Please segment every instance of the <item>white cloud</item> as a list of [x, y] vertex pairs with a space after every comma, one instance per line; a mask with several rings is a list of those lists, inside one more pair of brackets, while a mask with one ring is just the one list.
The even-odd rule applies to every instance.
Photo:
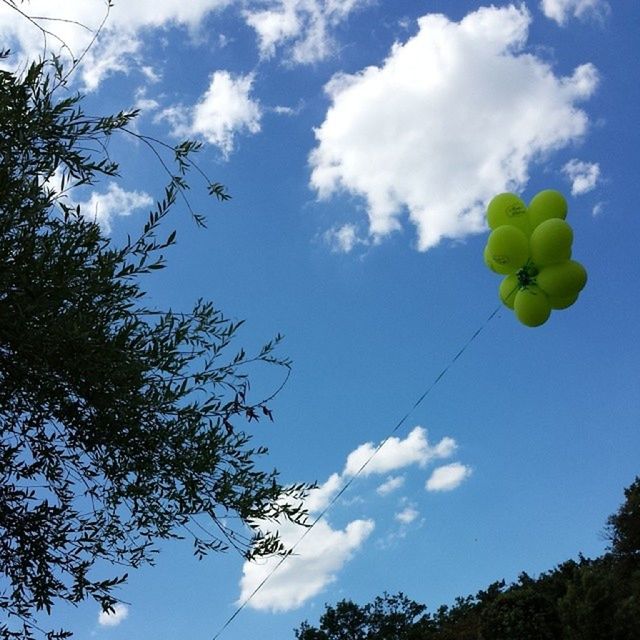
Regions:
[[[287, 611], [299, 607], [310, 598], [316, 595], [336, 579], [336, 574], [361, 546], [375, 528], [373, 520], [353, 520], [342, 530], [333, 529], [325, 520], [320, 520], [295, 549], [295, 554], [287, 558], [252, 599], [249, 604], [254, 610]], [[272, 571], [280, 559], [273, 557], [257, 562], [245, 562], [240, 585], [241, 591], [238, 602], [243, 602]], [[280, 535], [285, 544], [291, 546], [298, 541], [304, 530], [295, 525], [286, 525], [280, 528]]]
[[[275, 611], [287, 611], [298, 607], [321, 591], [337, 578], [338, 573], [364, 543], [374, 529], [374, 520], [364, 518], [351, 521], [342, 529], [334, 529], [324, 516], [310, 530], [291, 523], [259, 522], [258, 526], [265, 532], [278, 532], [285, 546], [295, 551], [274, 571], [280, 559], [275, 557], [244, 563], [238, 602], [243, 603], [263, 580], [268, 579], [248, 604], [255, 609]], [[382, 473], [413, 464], [421, 466], [434, 459], [448, 457], [456, 450], [456, 442], [447, 436], [432, 447], [428, 442], [425, 429], [416, 426], [405, 439], [390, 438], [362, 474]], [[312, 521], [329, 506], [348, 481], [352, 479], [361, 464], [374, 450], [373, 443], [365, 443], [349, 454], [342, 474], [334, 473], [322, 484], [310, 492], [304, 503]], [[413, 506], [408, 504], [394, 516], [402, 528], [401, 533], [392, 535], [393, 539], [404, 536], [404, 528], [415, 520], [419, 514]], [[403, 485], [404, 478], [390, 476], [377, 490], [378, 495], [385, 495]], [[361, 502], [358, 495], [354, 502]]]
[[[363, 476], [386, 473], [415, 464], [425, 466], [431, 459], [449, 457], [456, 450], [456, 443], [452, 438], [446, 437], [434, 446], [430, 445], [427, 438], [427, 433], [424, 428], [417, 426], [402, 440], [396, 437], [390, 437], [362, 471]], [[359, 446], [349, 454], [344, 471], [344, 475], [351, 476], [356, 474], [367, 460], [371, 458], [377, 448], [372, 441]]]
[[599, 202], [593, 207], [592, 214], [595, 217], [601, 215], [604, 210], [605, 206], [605, 202]]
[[582, 19], [590, 17], [601, 19], [610, 12], [610, 5], [604, 0], [541, 0], [540, 6], [546, 17], [555, 21], [562, 26], [572, 17]]
[[524, 5], [482, 8], [466, 16], [459, 24], [441, 15], [429, 14], [419, 19], [419, 32], [405, 43], [396, 43], [381, 67], [371, 66], [356, 74], [336, 74], [325, 88], [332, 102], [323, 122], [315, 131], [317, 145], [310, 155], [311, 185], [323, 199], [341, 190], [362, 196], [366, 200], [370, 234], [377, 240], [400, 228], [400, 216], [406, 211], [417, 230], [419, 250], [427, 250], [446, 238], [459, 238], [484, 230], [484, 207], [494, 194], [506, 190], [518, 190], [527, 182], [529, 165], [543, 154], [564, 146], [586, 133], [589, 119], [575, 104], [589, 97], [597, 87], [598, 73], [590, 63], [578, 67], [570, 77], [557, 77], [547, 63], [524, 50], [531, 18]]
[[100, 611], [98, 618], [98, 623], [102, 626], [117, 626], [128, 617], [129, 611], [128, 607], [124, 604], [120, 603], [116, 603], [113, 608], [113, 612]]
[[591, 163], [580, 161], [576, 159], [572, 159], [563, 166], [563, 171], [568, 178], [572, 183], [572, 195], [581, 195], [590, 191], [595, 188], [600, 176], [600, 168], [598, 163]]
[[227, 71], [216, 71], [211, 75], [209, 88], [193, 107], [187, 107], [180, 105], [164, 109], [155, 119], [169, 121], [173, 128], [172, 134], [178, 137], [201, 136], [210, 143], [218, 146], [226, 159], [233, 150], [236, 136], [240, 132], [259, 133], [262, 113], [259, 103], [251, 98], [253, 74], [234, 76]]
[[335, 226], [324, 232], [323, 237], [324, 241], [328, 244], [333, 252], [340, 253], [350, 253], [357, 244], [367, 244], [367, 240], [360, 237], [358, 233], [356, 225], [347, 223], [339, 227]]
[[471, 475], [471, 468], [457, 462], [436, 468], [432, 473], [426, 484], [427, 491], [449, 491], [456, 488], [467, 478]]
[[395, 491], [404, 485], [405, 480], [404, 476], [390, 476], [386, 481], [377, 487], [376, 491], [380, 496], [385, 496]]
[[247, 24], [254, 29], [258, 38], [261, 55], [267, 58], [272, 57], [278, 47], [286, 46], [288, 50], [288, 57], [291, 62], [299, 64], [307, 64], [326, 58], [333, 48], [332, 30], [347, 18], [355, 10], [368, 3], [370, 0], [267, 0], [261, 3], [249, 3], [251, 8], [255, 4], [257, 9], [249, 8], [244, 13]]
[[415, 521], [419, 514], [417, 510], [409, 506], [405, 508], [401, 511], [395, 514], [395, 519], [401, 523], [406, 525], [410, 524]]
[[[135, 0], [135, 2], [114, 2], [99, 37], [84, 57], [81, 67], [81, 76], [86, 90], [95, 90], [109, 74], [137, 69], [153, 81], [159, 77], [159, 71], [148, 64], [144, 55], [144, 37], [149, 31], [177, 27], [187, 29], [194, 37], [207, 17], [233, 4], [254, 30], [263, 56], [272, 56], [278, 48], [283, 48], [289, 62], [300, 64], [310, 63], [327, 57], [333, 49], [332, 31], [355, 10], [371, 0], [242, 0]], [[107, 13], [107, 0], [66, 0], [62, 2], [47, 0], [31, 0], [20, 7], [27, 14], [40, 17], [40, 24], [54, 34], [46, 37], [46, 48], [69, 58], [78, 58], [89, 45]], [[42, 56], [45, 44], [43, 33], [6, 3], [0, 3], [0, 39], [24, 58], [34, 60]], [[222, 34], [218, 39], [218, 46], [224, 46], [228, 41]]]
[[[99, 38], [85, 56], [82, 67], [82, 78], [86, 89], [95, 89], [108, 74], [120, 71], [125, 72], [137, 65], [147, 75], [146, 65], [140, 65], [140, 52], [143, 46], [142, 37], [145, 30], [176, 26], [194, 30], [198, 28], [205, 16], [230, 4], [233, 0], [162, 0], [137, 0], [133, 2], [114, 2]], [[63, 2], [53, 2], [49, 0], [31, 0], [20, 8], [30, 15], [58, 19], [41, 21], [40, 23], [59, 37], [47, 36], [47, 45], [50, 51], [59, 52], [63, 42], [77, 59], [88, 46], [106, 14], [107, 1], [67, 0]], [[0, 39], [23, 56], [32, 60], [42, 56], [44, 43], [42, 32], [5, 4], [0, 4]], [[62, 48], [62, 54], [69, 54], [68, 49]]]
[[333, 473], [325, 483], [310, 491], [305, 502], [306, 507], [310, 513], [318, 513], [325, 509], [338, 492], [343, 487], [344, 482], [339, 473]]
[[136, 210], [153, 205], [153, 199], [147, 193], [139, 191], [126, 191], [114, 182], [110, 182], [105, 193], [93, 192], [88, 200], [83, 202], [73, 202], [73, 206], [79, 205], [83, 214], [97, 221], [107, 233], [111, 231], [111, 226], [114, 216], [129, 216]]

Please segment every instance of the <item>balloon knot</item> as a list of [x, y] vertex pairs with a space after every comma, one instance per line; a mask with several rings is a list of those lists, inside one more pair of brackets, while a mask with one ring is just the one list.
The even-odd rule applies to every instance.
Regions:
[[535, 265], [530, 261], [529, 261], [515, 273], [518, 281], [519, 288], [524, 289], [536, 283], [536, 276], [538, 275], [539, 271]]

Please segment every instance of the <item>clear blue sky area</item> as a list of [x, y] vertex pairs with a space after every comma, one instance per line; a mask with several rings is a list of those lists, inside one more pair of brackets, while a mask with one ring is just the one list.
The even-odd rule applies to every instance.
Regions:
[[[142, 109], [138, 130], [171, 142], [187, 136], [206, 142], [198, 161], [207, 174], [226, 185], [234, 199], [222, 204], [208, 200], [194, 175], [191, 203], [207, 215], [208, 229], [198, 229], [179, 205], [166, 228], [178, 230], [178, 244], [167, 253], [169, 268], [149, 278], [150, 299], [160, 306], [186, 310], [196, 298], [209, 298], [230, 317], [246, 320], [237, 343], [251, 350], [280, 332], [286, 337], [280, 352], [294, 361], [291, 379], [272, 404], [275, 422], [252, 425], [257, 443], [270, 447], [265, 465], [278, 467], [285, 482], [317, 481], [323, 490], [313, 498], [321, 505], [353, 476], [354, 465], [385, 437], [480, 326], [483, 330], [328, 514], [288, 566], [283, 566], [219, 637], [229, 640], [294, 638], [293, 629], [306, 619], [316, 622], [325, 605], [346, 597], [364, 603], [385, 591], [402, 592], [433, 609], [500, 579], [514, 580], [522, 570], [534, 575], [576, 555], [597, 556], [606, 549], [603, 526], [640, 469], [640, 317], [638, 192], [640, 5], [635, 1], [552, 0], [486, 5], [471, 1], [281, 0], [140, 1], [134, 5], [116, 0], [104, 30], [73, 82], [87, 94], [86, 111], [108, 113], [137, 105]], [[125, 604], [114, 617], [99, 620], [96, 604], [57, 609], [52, 621], [70, 626], [78, 639], [211, 639], [264, 573], [233, 553], [194, 560], [187, 540], [163, 545], [156, 566], [132, 572], [119, 594]], [[491, 195], [511, 189], [527, 200], [547, 187], [565, 193], [574, 234], [573, 256], [588, 269], [589, 280], [577, 303], [534, 330], [524, 326], [504, 307], [486, 323], [498, 303], [499, 277], [484, 266], [482, 252], [489, 232], [482, 216]], [[143, 225], [151, 199], [161, 195], [165, 176], [151, 153], [132, 139], [115, 137], [109, 150], [122, 164], [122, 178], [75, 196], [117, 242]], [[32, 1], [31, 13], [77, 19], [96, 28], [105, 12], [102, 1]], [[0, 11], [0, 37], [21, 55], [37, 55], [43, 43], [4, 8]], [[255, 397], [274, 390], [283, 379], [280, 370], [253, 370]], [[56, 25], [74, 48], [86, 46], [86, 35], [69, 23]]]

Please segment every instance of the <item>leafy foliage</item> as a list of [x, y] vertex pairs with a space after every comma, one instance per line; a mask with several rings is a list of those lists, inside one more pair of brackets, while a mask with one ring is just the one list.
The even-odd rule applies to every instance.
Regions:
[[313, 628], [305, 621], [296, 632], [296, 640], [409, 640], [416, 637], [414, 631], [414, 621], [427, 608], [411, 600], [403, 594], [391, 595], [386, 593], [381, 597], [377, 597], [374, 601], [361, 607], [353, 602], [344, 600], [338, 603], [335, 607], [327, 606], [325, 613], [321, 616], [319, 628]]
[[640, 475], [625, 491], [625, 500], [618, 511], [608, 519], [607, 526], [613, 552], [617, 554], [640, 554]]
[[[162, 251], [175, 242], [175, 232], [160, 240], [160, 228], [178, 197], [185, 195], [187, 172], [195, 166], [190, 158], [199, 146], [189, 141], [172, 148], [130, 130], [134, 112], [94, 118], [83, 113], [81, 96], [69, 94], [59, 62], [33, 64], [23, 76], [0, 70], [0, 612], [9, 622], [0, 622], [0, 638], [33, 638], [39, 611], [50, 612], [57, 601], [77, 603], [90, 597], [108, 611], [116, 601], [114, 590], [128, 575], [103, 575], [117, 565], [134, 568], [153, 561], [157, 539], [191, 536], [197, 556], [233, 547], [246, 557], [286, 552], [277, 535], [261, 533], [256, 521], [280, 519], [305, 520], [300, 501], [306, 486], [281, 486], [276, 471], [262, 471], [255, 465], [267, 450], [254, 446], [242, 428], [247, 421], [271, 418], [270, 399], [250, 401], [246, 364], [263, 362], [289, 370], [290, 362], [275, 355], [279, 336], [255, 355], [228, 352], [241, 323], [230, 321], [210, 303], [200, 299], [187, 314], [147, 307], [141, 278], [166, 266]], [[130, 131], [155, 152], [170, 175], [164, 197], [150, 214], [140, 236], [118, 248], [102, 235], [99, 226], [61, 196], [72, 186], [93, 184], [100, 175], [116, 176], [119, 168], [106, 154], [106, 140], [116, 133]], [[222, 201], [229, 197], [221, 184], [206, 181], [209, 192]], [[69, 631], [44, 632], [50, 639], [70, 637]], [[55, 175], [62, 175], [61, 187], [51, 187]], [[204, 217], [194, 213], [195, 223], [204, 224]], [[173, 162], [164, 159], [170, 150]]]
[[327, 606], [317, 628], [304, 621], [295, 632], [297, 640], [600, 640], [634, 640], [640, 637], [640, 558], [634, 537], [640, 524], [640, 512], [637, 508], [640, 478], [625, 490], [626, 500], [617, 513], [608, 519], [614, 552], [592, 560], [580, 556], [577, 562], [570, 560], [534, 579], [523, 572], [514, 584], [506, 586], [504, 581], [493, 583], [485, 590], [463, 598], [459, 597], [452, 606], [442, 606], [434, 613], [428, 613], [425, 606], [408, 599], [403, 595], [377, 597], [374, 603], [361, 606], [347, 600], [340, 601], [335, 607]]

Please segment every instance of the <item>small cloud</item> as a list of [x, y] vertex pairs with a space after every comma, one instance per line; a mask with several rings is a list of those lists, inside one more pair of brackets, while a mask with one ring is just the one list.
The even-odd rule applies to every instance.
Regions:
[[153, 200], [149, 194], [139, 191], [126, 191], [114, 182], [110, 182], [107, 191], [103, 193], [93, 192], [88, 200], [83, 202], [73, 202], [74, 206], [79, 205], [84, 215], [93, 219], [100, 224], [106, 233], [110, 233], [113, 218], [117, 216], [127, 216], [139, 209], [153, 205]]
[[417, 510], [411, 507], [407, 507], [399, 512], [395, 514], [394, 518], [401, 523], [406, 525], [410, 524], [415, 521], [419, 514]]
[[[277, 557], [271, 557], [259, 562], [245, 562], [240, 585], [241, 591], [238, 603], [244, 602], [248, 596], [256, 591], [257, 585], [264, 584], [249, 603], [250, 608], [275, 612], [292, 610], [299, 607], [312, 597], [318, 594], [329, 584], [335, 581], [337, 574], [370, 535], [374, 528], [374, 521], [368, 519], [351, 521], [344, 530], [334, 529], [324, 520], [319, 520], [302, 541], [303, 528], [289, 523], [278, 528], [282, 541], [289, 547], [298, 542], [295, 554], [290, 556], [274, 573], [274, 568], [281, 560]], [[268, 576], [268, 581], [263, 583]]]
[[318, 513], [324, 510], [338, 492], [344, 486], [344, 482], [339, 473], [333, 473], [324, 484], [310, 491], [305, 502], [306, 507], [310, 513]]
[[127, 605], [120, 603], [116, 603], [113, 607], [113, 612], [100, 611], [98, 618], [98, 623], [102, 626], [114, 627], [118, 625], [128, 617], [129, 611]]
[[563, 172], [572, 183], [572, 194], [575, 196], [584, 194], [594, 189], [596, 186], [600, 177], [600, 168], [598, 163], [591, 163], [580, 161], [576, 159], [572, 159], [563, 166]]
[[296, 111], [294, 108], [285, 106], [276, 106], [271, 110], [275, 113], [279, 115], [296, 115]]
[[199, 136], [220, 149], [225, 159], [229, 157], [234, 148], [237, 134], [242, 133], [256, 134], [261, 128], [262, 109], [258, 101], [250, 96], [254, 78], [253, 74], [235, 76], [227, 71], [216, 71], [211, 75], [209, 88], [195, 105], [188, 107], [181, 104], [166, 108], [156, 117], [156, 121], [167, 120], [172, 127], [172, 134], [177, 137]]
[[601, 215], [604, 210], [606, 202], [598, 202], [593, 208], [592, 213], [593, 217], [595, 217]]
[[471, 475], [471, 468], [457, 462], [436, 468], [432, 473], [426, 484], [427, 491], [449, 491], [456, 488], [467, 478]]
[[386, 481], [377, 487], [376, 491], [380, 496], [385, 496], [395, 491], [404, 485], [405, 480], [404, 476], [390, 476]]
[[610, 13], [611, 7], [605, 0], [541, 0], [540, 6], [545, 16], [550, 19], [555, 21], [559, 26], [564, 26], [571, 17], [582, 19], [590, 18], [600, 20]]
[[289, 62], [296, 64], [309, 64], [327, 58], [334, 50], [333, 29], [346, 20], [353, 11], [367, 4], [370, 0], [263, 0], [258, 10], [248, 10], [244, 12], [245, 21], [255, 32], [258, 38], [261, 57], [266, 58], [272, 57], [278, 48], [285, 47], [287, 51]]
[[446, 437], [434, 446], [430, 445], [427, 438], [427, 433], [424, 428], [416, 426], [404, 440], [394, 437], [388, 438], [384, 444], [376, 446], [371, 441], [361, 445], [349, 454], [344, 471], [344, 475], [356, 475], [365, 463], [366, 465], [361, 472], [363, 476], [386, 473], [415, 464], [423, 467], [431, 460], [450, 456], [455, 450], [457, 445], [452, 438]]
[[359, 236], [355, 225], [351, 224], [346, 224], [340, 227], [333, 227], [325, 232], [323, 236], [324, 241], [331, 247], [332, 252], [339, 253], [350, 253], [357, 244], [368, 244], [368, 241]]
[[151, 66], [147, 65], [140, 66], [140, 70], [150, 83], [155, 83], [159, 82], [162, 78], [162, 74], [155, 69]]
[[148, 98], [146, 94], [146, 87], [140, 87], [136, 90], [135, 95], [136, 101], [133, 107], [143, 112], [155, 111], [160, 107], [160, 103], [156, 100], [151, 98]]

